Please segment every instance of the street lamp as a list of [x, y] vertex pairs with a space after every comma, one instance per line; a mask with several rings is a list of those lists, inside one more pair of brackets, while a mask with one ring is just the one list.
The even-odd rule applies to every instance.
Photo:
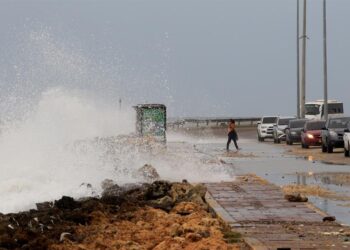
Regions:
[[297, 117], [300, 118], [300, 64], [299, 66], [300, 62], [299, 55], [300, 57], [299, 46], [300, 48], [299, 43], [300, 36], [299, 31], [299, 0], [297, 0], [297, 35], [296, 40], [297, 44]]
[[327, 71], [327, 36], [326, 17], [326, 0], [323, 0], [323, 48], [324, 66], [324, 117], [327, 121], [328, 117], [328, 88], [327, 83], [328, 85], [327, 76], [328, 78]]
[[305, 118], [305, 93], [306, 87], [305, 89], [306, 73], [306, 38], [307, 40], [306, 31], [306, 0], [304, 0], [303, 19], [303, 37], [302, 35], [303, 40], [302, 47], [302, 77], [301, 81], [300, 98], [300, 116], [301, 118]]

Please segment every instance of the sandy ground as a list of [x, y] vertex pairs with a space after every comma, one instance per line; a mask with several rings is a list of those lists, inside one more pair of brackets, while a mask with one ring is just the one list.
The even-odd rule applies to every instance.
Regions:
[[335, 200], [350, 201], [350, 197], [349, 196], [339, 195], [334, 192], [331, 191], [321, 187], [317, 185], [299, 185], [294, 184], [290, 185], [286, 185], [282, 187], [283, 192], [286, 194], [301, 194], [307, 196], [318, 196], [318, 197], [334, 199]]
[[346, 157], [345, 158], [343, 149], [341, 148], [334, 149], [334, 153], [324, 153], [321, 151], [321, 147], [311, 147], [307, 149], [305, 149], [301, 148], [300, 144], [296, 144], [291, 146], [287, 145], [283, 145], [286, 149], [287, 153], [302, 157], [310, 161], [321, 161], [325, 163], [331, 164], [344, 165], [350, 165], [350, 157]]

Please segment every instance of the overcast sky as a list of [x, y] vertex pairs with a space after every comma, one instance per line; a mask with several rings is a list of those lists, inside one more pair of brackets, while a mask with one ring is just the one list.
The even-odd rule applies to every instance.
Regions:
[[[18, 1], [1, 0], [0, 5], [0, 77], [1, 97], [16, 96], [15, 102], [37, 96], [48, 88], [62, 86], [69, 89], [90, 92], [93, 96], [116, 103], [119, 97], [130, 104], [146, 102], [161, 102], [167, 105], [171, 116], [251, 116], [269, 114], [296, 114], [296, 0], [180, 0], [70, 1], [63, 0], [37, 1], [28, 0]], [[350, 38], [350, 0], [328, 0], [328, 14], [329, 98], [344, 101], [346, 113], [350, 114], [349, 81]], [[322, 23], [322, 0], [308, 0], [307, 83], [306, 100], [323, 98]]]

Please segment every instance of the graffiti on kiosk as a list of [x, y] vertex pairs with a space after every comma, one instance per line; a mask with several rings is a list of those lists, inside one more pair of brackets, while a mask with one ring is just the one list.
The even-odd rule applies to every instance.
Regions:
[[165, 117], [165, 113], [163, 109], [145, 109], [143, 112], [143, 117], [142, 128], [143, 134], [147, 136], [147, 135], [159, 137], [165, 137], [165, 123], [166, 125]]

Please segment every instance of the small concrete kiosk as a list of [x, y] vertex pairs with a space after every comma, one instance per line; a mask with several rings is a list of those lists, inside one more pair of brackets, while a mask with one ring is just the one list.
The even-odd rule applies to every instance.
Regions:
[[166, 113], [166, 106], [162, 104], [141, 104], [134, 106], [136, 111], [136, 131], [138, 136], [145, 137], [153, 137], [156, 141], [164, 143], [166, 142], [166, 124], [167, 120]]

